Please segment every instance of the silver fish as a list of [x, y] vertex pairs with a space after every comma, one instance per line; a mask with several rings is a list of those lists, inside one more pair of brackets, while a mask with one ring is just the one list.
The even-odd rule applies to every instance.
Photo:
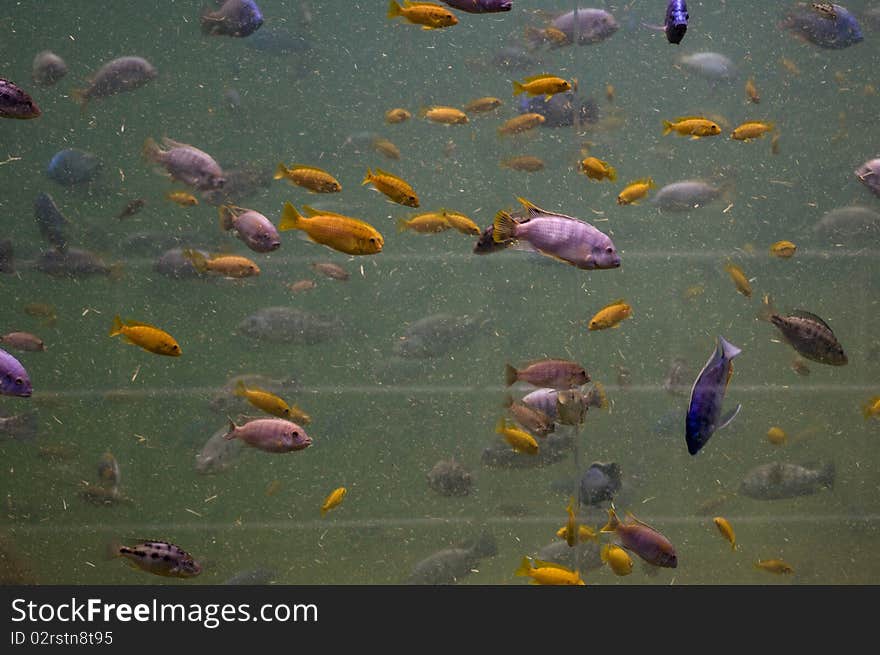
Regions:
[[488, 531], [470, 544], [438, 551], [417, 563], [411, 572], [406, 582], [408, 584], [445, 585], [454, 584], [471, 573], [479, 564], [480, 560], [497, 554], [497, 546], [494, 538]]
[[32, 66], [32, 78], [35, 84], [42, 87], [48, 87], [54, 85], [68, 73], [68, 67], [62, 58], [51, 51], [46, 50], [38, 53], [35, 57]]
[[814, 494], [822, 487], [833, 487], [835, 475], [835, 468], [833, 463], [829, 463], [820, 468], [815, 469], [793, 464], [776, 462], [759, 466], [748, 472], [740, 484], [739, 493], [758, 500], [773, 500]]
[[106, 63], [90, 78], [88, 87], [84, 89], [75, 89], [72, 93], [72, 97], [84, 107], [88, 101], [138, 89], [157, 77], [158, 73], [155, 67], [144, 58], [135, 56], [124, 56]]
[[[522, 398], [523, 403], [536, 409], [546, 415], [554, 421], [559, 421], [558, 410], [558, 402], [559, 390], [545, 387], [531, 392]], [[581, 395], [580, 402], [586, 406], [604, 409], [608, 408], [608, 401], [603, 385], [597, 382], [588, 392], [584, 393], [574, 389], [569, 391]]]
[[279, 248], [281, 244], [279, 233], [273, 223], [264, 215], [254, 210], [226, 205], [222, 205], [218, 209], [220, 217], [221, 228], [225, 230], [235, 230], [238, 238], [246, 244], [251, 250], [261, 253], [270, 252]]
[[830, 236], [835, 238], [873, 234], [880, 235], [880, 213], [867, 207], [854, 205], [834, 209], [826, 212], [813, 228], [814, 233], [824, 236]]
[[502, 211], [495, 216], [493, 240], [498, 243], [514, 240], [524, 241], [543, 255], [559, 260], [584, 270], [616, 268], [620, 266], [620, 258], [614, 245], [609, 237], [588, 223], [573, 217], [546, 211], [522, 198], [517, 199], [528, 212], [528, 220], [519, 224], [511, 214]]
[[573, 42], [577, 33], [577, 45], [595, 44], [607, 39], [619, 30], [619, 25], [612, 14], [602, 9], [586, 8], [578, 8], [574, 10], [560, 15], [552, 21], [551, 26], [565, 33], [569, 41]]
[[239, 439], [250, 446], [266, 452], [277, 453], [288, 453], [302, 450], [307, 448], [312, 444], [312, 440], [302, 427], [295, 423], [282, 419], [275, 418], [271, 419], [257, 419], [251, 420], [240, 426], [230, 420], [228, 430], [224, 437], [226, 440]]
[[759, 315], [760, 319], [770, 322], [778, 328], [787, 342], [804, 358], [821, 363], [836, 366], [847, 365], [848, 359], [844, 350], [831, 329], [825, 321], [816, 315], [803, 310], [795, 310], [787, 316], [781, 314], [776, 311], [769, 295], [765, 295], [762, 310]]
[[735, 77], [737, 73], [736, 68], [731, 60], [727, 57], [719, 53], [711, 52], [700, 52], [687, 55], [683, 55], [678, 58], [678, 63], [693, 72], [711, 81], [725, 81]]
[[277, 343], [295, 343], [311, 345], [339, 337], [342, 331], [341, 324], [337, 319], [324, 317], [286, 306], [278, 306], [264, 308], [247, 317], [238, 325], [237, 332], [251, 338]]
[[195, 470], [202, 474], [212, 474], [224, 472], [235, 464], [242, 450], [242, 442], [238, 440], [229, 440], [225, 439], [228, 429], [224, 426], [213, 433], [195, 457]]
[[688, 211], [699, 208], [721, 197], [724, 191], [721, 187], [715, 186], [705, 181], [697, 179], [690, 179], [668, 184], [655, 193], [650, 202], [665, 211]]
[[408, 326], [402, 335], [394, 342], [393, 353], [397, 356], [405, 358], [420, 359], [442, 356], [454, 349], [459, 348], [474, 339], [479, 332], [480, 323], [476, 317], [467, 315], [457, 316], [449, 314], [435, 314], [418, 320]]
[[175, 141], [165, 137], [161, 140], [168, 150], [164, 150], [151, 138], [147, 138], [143, 147], [143, 154], [146, 159], [162, 165], [172, 178], [202, 191], [222, 188], [226, 181], [225, 175], [219, 164], [207, 153], [193, 146]]

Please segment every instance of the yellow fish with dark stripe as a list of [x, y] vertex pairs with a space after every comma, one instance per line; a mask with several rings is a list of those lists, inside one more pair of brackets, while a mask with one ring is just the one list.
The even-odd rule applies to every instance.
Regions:
[[312, 241], [351, 255], [369, 255], [381, 252], [384, 244], [384, 238], [372, 225], [354, 218], [326, 211], [319, 211], [307, 206], [303, 207], [309, 218], [301, 216], [290, 202], [286, 202], [282, 214], [278, 229], [283, 231], [293, 229], [302, 230]]
[[172, 336], [159, 328], [149, 324], [130, 320], [125, 322], [117, 315], [114, 319], [113, 325], [109, 333], [110, 338], [121, 334], [125, 341], [155, 354], [176, 357], [182, 354], [181, 348]]

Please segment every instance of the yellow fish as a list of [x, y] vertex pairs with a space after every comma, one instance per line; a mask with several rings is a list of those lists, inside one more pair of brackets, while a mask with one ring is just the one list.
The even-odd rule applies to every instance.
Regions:
[[880, 417], [880, 395], [871, 398], [868, 402], [863, 405], [862, 410], [863, 415], [866, 420]]
[[648, 177], [637, 180], [631, 183], [621, 191], [617, 198], [617, 203], [621, 205], [638, 204], [638, 200], [646, 197], [648, 191], [656, 186], [652, 178]]
[[501, 434], [507, 442], [515, 451], [532, 455], [538, 454], [538, 446], [537, 442], [533, 436], [527, 432], [510, 424], [502, 417], [496, 425], [496, 433]]
[[745, 88], [746, 95], [750, 102], [757, 104], [760, 103], [760, 96], [757, 89], [753, 79], [749, 78], [746, 83]]
[[535, 559], [533, 566], [528, 557], [523, 557], [520, 567], [516, 571], [514, 575], [532, 577], [532, 584], [549, 585], [585, 585], [578, 572], [567, 568], [558, 564]]
[[538, 157], [525, 155], [510, 158], [500, 162], [501, 168], [508, 168], [512, 170], [528, 172], [536, 172], [544, 169], [545, 165], [544, 161]]
[[308, 214], [308, 218], [301, 216], [290, 202], [285, 202], [278, 230], [288, 230], [295, 229], [302, 230], [312, 241], [350, 255], [369, 255], [381, 252], [384, 244], [384, 238], [373, 226], [357, 219], [325, 211], [321, 212], [304, 205], [303, 209]]
[[395, 124], [403, 122], [411, 118], [411, 114], [408, 110], [401, 108], [393, 108], [385, 112], [385, 121], [390, 124]]
[[420, 115], [430, 121], [449, 125], [460, 124], [465, 124], [469, 122], [466, 114], [457, 108], [445, 106], [433, 106], [420, 109]]
[[126, 341], [155, 354], [176, 357], [182, 355], [182, 350], [174, 338], [166, 332], [150, 324], [128, 320], [125, 324], [117, 314], [114, 319], [113, 325], [109, 333], [110, 338], [121, 334]]
[[498, 130], [499, 135], [518, 134], [532, 129], [545, 122], [546, 118], [542, 115], [537, 113], [525, 113], [507, 120]]
[[687, 117], [678, 117], [674, 122], [663, 120], [664, 132], [664, 136], [674, 131], [681, 135], [691, 135], [691, 139], [697, 139], [708, 136], [714, 136], [721, 133], [721, 129], [718, 124], [706, 118], [697, 116], [691, 116]]
[[361, 185], [373, 184], [374, 188], [381, 192], [396, 203], [415, 208], [419, 207], [419, 200], [413, 188], [405, 181], [401, 178], [393, 174], [377, 168], [375, 174], [369, 168]]
[[260, 274], [260, 269], [256, 263], [246, 257], [234, 255], [215, 255], [208, 258], [200, 252], [192, 249], [185, 249], [182, 254], [192, 263], [194, 268], [200, 272], [213, 272], [228, 278], [241, 278], [255, 276]]
[[758, 121], [754, 121], [744, 123], [735, 128], [730, 137], [735, 140], [746, 141], [757, 138], [762, 138], [766, 133], [775, 129], [775, 124]]
[[566, 509], [567, 510], [568, 518], [565, 528], [565, 538], [569, 547], [573, 547], [576, 545], [578, 536], [576, 516], [574, 506], [575, 501], [573, 496], [572, 496]]
[[[592, 528], [585, 525], [578, 525], [576, 533], [578, 542], [583, 542], [588, 540], [598, 542], [599, 540], [599, 534]], [[561, 539], [568, 541], [568, 525], [559, 528], [556, 533], [556, 536]]]
[[607, 563], [609, 567], [616, 575], [621, 576], [629, 575], [632, 571], [633, 567], [633, 562], [626, 550], [614, 544], [607, 544], [600, 550], [600, 555], [602, 562]]
[[494, 110], [502, 104], [501, 100], [495, 97], [482, 97], [469, 102], [465, 107], [465, 111], [469, 113], [484, 113]]
[[792, 574], [795, 570], [788, 564], [780, 559], [772, 559], [770, 560], [760, 560], [755, 563], [755, 567], [776, 574]]
[[738, 292], [750, 298], [752, 294], [751, 284], [741, 268], [729, 261], [725, 265], [725, 270], [727, 271], [734, 283]]
[[400, 151], [396, 145], [388, 139], [377, 137], [372, 142], [372, 148], [376, 151], [388, 158], [396, 160], [400, 159], [401, 154]]
[[451, 227], [461, 233], [473, 236], [478, 236], [482, 233], [478, 225], [470, 218], [460, 213], [444, 209], [440, 210]]
[[183, 206], [193, 206], [198, 205], [198, 199], [190, 193], [183, 191], [175, 191], [167, 193], [166, 197], [177, 204]]
[[439, 233], [447, 230], [451, 227], [445, 216], [442, 212], [427, 212], [429, 213], [420, 214], [408, 220], [403, 218], [398, 219], [398, 231], [401, 232], [409, 230], [424, 234]]
[[611, 166], [606, 162], [595, 157], [587, 157], [580, 162], [580, 169], [588, 178], [599, 181], [606, 179], [612, 181], [616, 181], [617, 176], [615, 168]]
[[631, 306], [622, 299], [618, 299], [607, 305], [597, 312], [593, 318], [589, 321], [589, 330], [592, 331], [619, 327], [620, 322], [631, 316], [632, 310]]
[[547, 102], [553, 95], [571, 90], [573, 86], [567, 81], [557, 76], [546, 74], [541, 74], [528, 77], [523, 82], [513, 81], [513, 94], [518, 95], [525, 93], [532, 96], [544, 95]]
[[782, 240], [773, 244], [770, 248], [770, 254], [777, 257], [787, 259], [793, 257], [798, 247], [792, 242], [786, 240]]
[[346, 487], [340, 487], [333, 490], [326, 498], [321, 507], [321, 516], [324, 517], [327, 512], [341, 504], [347, 492]]
[[772, 444], [777, 446], [786, 443], [787, 439], [786, 433], [780, 428], [776, 426], [772, 426], [768, 431], [766, 436], [768, 441]]
[[717, 516], [712, 519], [715, 525], [721, 533], [731, 544], [732, 550], [736, 550], [736, 537], [732, 525], [723, 517]]
[[310, 423], [310, 417], [295, 405], [291, 408], [283, 399], [268, 391], [257, 388], [247, 388], [243, 381], [238, 381], [234, 394], [239, 397], [243, 397], [254, 406], [272, 415], [305, 424]]
[[414, 2], [404, 0], [403, 7], [394, 0], [390, 0], [387, 17], [391, 19], [401, 16], [411, 23], [421, 25], [423, 30], [431, 30], [451, 26], [457, 24], [458, 20], [455, 15], [443, 6], [426, 2]]
[[283, 163], [279, 163], [274, 174], [274, 179], [288, 179], [291, 183], [317, 193], [332, 193], [341, 191], [341, 185], [332, 175], [320, 168], [298, 164], [293, 164], [287, 168]]

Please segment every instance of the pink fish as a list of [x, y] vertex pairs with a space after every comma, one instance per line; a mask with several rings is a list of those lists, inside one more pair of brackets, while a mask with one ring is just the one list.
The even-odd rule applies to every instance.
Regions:
[[648, 563], [661, 567], [677, 568], [677, 554], [672, 544], [663, 534], [646, 524], [639, 521], [631, 514], [627, 514], [625, 523], [620, 522], [613, 508], [608, 508], [609, 522], [599, 531], [604, 533], [611, 532], [615, 533], [624, 548], [633, 552]]
[[225, 439], [229, 440], [238, 438], [253, 447], [267, 452], [280, 453], [286, 453], [301, 450], [310, 446], [312, 441], [303, 428], [295, 423], [285, 420], [277, 419], [254, 419], [239, 427], [230, 419], [229, 432], [225, 435]]

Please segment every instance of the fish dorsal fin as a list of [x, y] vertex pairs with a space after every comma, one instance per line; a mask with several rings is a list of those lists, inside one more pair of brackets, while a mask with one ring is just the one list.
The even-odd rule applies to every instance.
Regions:
[[584, 222], [577, 218], [555, 212], [542, 209], [526, 199], [518, 196], [517, 199], [526, 211], [526, 216], [525, 220], [517, 222], [526, 222], [538, 217], [555, 217]]
[[568, 572], [572, 572], [570, 569], [558, 563], [540, 560], [538, 559], [533, 559], [533, 566], [536, 568], [550, 568], [562, 570]]
[[376, 168], [375, 174], [378, 175], [386, 176], [404, 183], [405, 184], [409, 184], [400, 177], [392, 173], [382, 170], [384, 169]]
[[602, 308], [598, 311], [602, 311], [609, 308], [617, 306], [626, 304], [626, 302], [623, 298], [619, 298], [619, 299], [613, 301]]
[[181, 142], [176, 141], [166, 136], [165, 135], [162, 139], [163, 146], [164, 145], [171, 148], [191, 148], [192, 146], [188, 144]]
[[651, 529], [656, 531], [652, 526], [637, 518], [631, 511], [627, 511], [624, 518], [628, 519], [628, 522], [633, 522], [640, 525]]
[[685, 116], [677, 117], [675, 120], [676, 123], [691, 120], [704, 120], [708, 121], [708, 119], [703, 116], [697, 116], [691, 115], [693, 116]]
[[323, 210], [319, 210], [307, 205], [303, 205], [302, 208], [303, 212], [307, 217], [322, 216], [332, 216], [344, 218], [351, 218], [340, 214], [329, 211]]
[[124, 323], [126, 327], [145, 327], [153, 329], [159, 329], [157, 326], [144, 322], [137, 321], [128, 319]]
[[812, 313], [805, 310], [796, 309], [791, 312], [791, 316], [813, 320], [817, 322], [824, 327], [830, 331], [832, 331], [830, 327], [823, 319], [816, 315]]
[[557, 76], [550, 74], [539, 74], [524, 78], [524, 82], [528, 83], [531, 82], [544, 79], [557, 78]]
[[632, 186], [638, 184], [644, 184], [653, 189], [656, 185], [651, 177], [644, 177], [646, 178], [641, 178], [634, 181], [627, 186]]
[[324, 174], [329, 175], [325, 170], [318, 167], [302, 164], [294, 163], [288, 168], [291, 170], [309, 170], [319, 172]]

